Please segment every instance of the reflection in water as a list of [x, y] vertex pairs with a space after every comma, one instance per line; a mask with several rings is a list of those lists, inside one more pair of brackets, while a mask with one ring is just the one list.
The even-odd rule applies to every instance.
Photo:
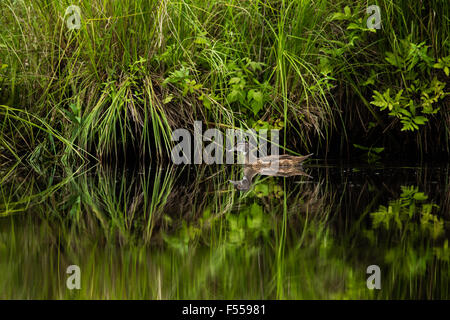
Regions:
[[[448, 247], [450, 200], [448, 168], [382, 168], [378, 169], [317, 166], [311, 165], [307, 170], [314, 178], [301, 183], [297, 177], [255, 176], [252, 189], [244, 193], [237, 192], [228, 182], [229, 176], [237, 176], [239, 168], [207, 166], [126, 170], [119, 168], [94, 168], [85, 172], [70, 173], [51, 168], [41, 175], [16, 168], [13, 173], [2, 172], [0, 192], [0, 298], [88, 298], [213, 299], [256, 299], [389, 298], [449, 298], [450, 251]], [[81, 290], [67, 290], [66, 285], [66, 268], [73, 263], [81, 268]], [[366, 268], [375, 264], [381, 267], [381, 290], [368, 290]]]
[[229, 180], [229, 182], [235, 186], [237, 190], [245, 191], [249, 190], [252, 184], [253, 178], [257, 175], [280, 177], [305, 176], [309, 178], [313, 178], [304, 171], [302, 166], [282, 167], [274, 168], [270, 167], [257, 168], [250, 166], [244, 166], [243, 171], [243, 178], [237, 181]]

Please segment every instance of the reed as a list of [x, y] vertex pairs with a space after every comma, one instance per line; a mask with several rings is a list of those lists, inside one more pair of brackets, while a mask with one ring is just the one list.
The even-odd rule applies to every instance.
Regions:
[[[262, 0], [242, 1], [226, 0], [206, 3], [200, 0], [182, 1], [155, 0], [143, 1], [80, 0], [75, 3], [81, 10], [81, 29], [67, 30], [65, 10], [73, 1], [53, 1], [3, 0], [0, 8], [0, 65], [0, 102], [9, 108], [18, 108], [34, 116], [32, 120], [21, 114], [28, 121], [44, 121], [66, 141], [27, 130], [20, 137], [14, 132], [21, 128], [18, 123], [2, 129], [1, 148], [11, 158], [16, 158], [30, 149], [43, 148], [59, 156], [73, 152], [72, 144], [100, 159], [115, 159], [133, 155], [139, 158], [167, 159], [167, 152], [171, 147], [170, 135], [174, 128], [192, 128], [193, 120], [200, 120], [211, 125], [238, 127], [282, 126], [284, 132], [283, 141], [285, 146], [303, 153], [309, 151], [325, 156], [329, 153], [340, 156], [351, 153], [353, 142], [367, 146], [384, 144], [388, 153], [397, 154], [404, 142], [412, 154], [449, 154], [449, 130], [448, 97], [440, 102], [440, 111], [416, 132], [400, 132], [397, 123], [370, 103], [375, 89], [405, 87], [386, 60], [385, 52], [399, 52], [399, 40], [407, 38], [414, 44], [424, 42], [430, 47], [428, 54], [434, 62], [449, 55], [449, 7], [447, 1], [435, 0], [424, 2], [381, 0], [373, 2], [381, 7], [382, 29], [371, 33], [365, 27], [367, 1], [274, 1]], [[433, 75], [448, 83], [442, 69], [418, 70], [415, 78], [424, 83]], [[8, 121], [6, 114], [1, 112], [2, 124]], [[27, 147], [17, 141], [27, 139]]]

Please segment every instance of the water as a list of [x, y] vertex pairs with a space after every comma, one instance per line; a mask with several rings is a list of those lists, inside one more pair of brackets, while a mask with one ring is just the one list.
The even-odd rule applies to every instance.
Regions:
[[[304, 170], [312, 179], [303, 176], [285, 177], [256, 176], [250, 190], [245, 192], [235, 190], [228, 180], [238, 180], [243, 174], [240, 166], [202, 166], [125, 169], [121, 167], [80, 169], [74, 173], [57, 167], [36, 168], [32, 171], [17, 167], [12, 170], [0, 169], [0, 298], [67, 299], [315, 299], [390, 299], [449, 298], [450, 250], [448, 246], [450, 213], [449, 166], [328, 165], [312, 161]], [[65, 284], [69, 276], [66, 272], [69, 265], [78, 265], [81, 271], [81, 290], [69, 290]], [[367, 268], [372, 265], [379, 265], [381, 289], [368, 290], [367, 285]]]

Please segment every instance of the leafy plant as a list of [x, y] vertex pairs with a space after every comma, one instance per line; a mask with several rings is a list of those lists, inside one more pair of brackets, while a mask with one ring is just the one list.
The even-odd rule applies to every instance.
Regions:
[[[6, 69], [8, 66], [9, 65], [0, 63], [0, 72]], [[4, 79], [0, 73], [0, 81], [1, 83]]]
[[374, 163], [380, 159], [381, 159], [381, 156], [379, 154], [384, 151], [384, 148], [382, 147], [366, 147], [361, 145], [355, 144], [353, 144], [353, 146], [361, 150], [362, 150], [366, 151], [366, 155], [368, 163]]
[[380, 108], [381, 111], [388, 110], [390, 115], [399, 119], [402, 125], [401, 131], [413, 131], [418, 130], [420, 125], [426, 124], [429, 120], [429, 116], [437, 113], [440, 109], [436, 104], [449, 94], [445, 90], [445, 83], [439, 81], [435, 75], [431, 81], [425, 79], [419, 78], [419, 74], [430, 74], [432, 67], [446, 68], [447, 60], [440, 59], [438, 63], [433, 65], [433, 60], [428, 54], [428, 46], [423, 42], [419, 44], [415, 44], [406, 39], [401, 39], [398, 51], [394, 52], [387, 52], [385, 58], [388, 63], [396, 68], [395, 72], [400, 75], [403, 83], [403, 89], [394, 89], [388, 88], [383, 93], [374, 89], [371, 104]]
[[202, 84], [197, 83], [196, 80], [192, 79], [191, 78], [189, 71], [184, 65], [181, 68], [170, 73], [169, 77], [168, 77], [163, 81], [163, 85], [167, 85], [168, 83], [173, 84], [179, 87], [182, 91], [182, 95], [183, 97], [187, 95], [188, 92], [192, 94], [196, 91], [200, 90], [202, 88]]
[[78, 125], [82, 124], [81, 123], [81, 107], [76, 104], [77, 103], [73, 103], [69, 105], [70, 111], [64, 109], [65, 114], [67, 115], [72, 122]]
[[437, 69], [443, 69], [443, 70], [446, 75], [446, 76], [450, 76], [450, 55], [443, 58], [439, 58], [437, 63], [436, 63], [432, 66]]
[[433, 65], [433, 59], [429, 56], [428, 51], [430, 47], [426, 45], [426, 42], [422, 42], [418, 44], [413, 43], [408, 39], [401, 39], [397, 48], [396, 52], [386, 52], [385, 59], [388, 63], [397, 68], [397, 72], [402, 73], [402, 76], [406, 76], [406, 79], [415, 79], [417, 75], [415, 68], [418, 68], [422, 73], [430, 69]]
[[[236, 64], [236, 62], [232, 62], [228, 64], [229, 78], [228, 84], [230, 89], [227, 95], [226, 101], [231, 104], [239, 103], [251, 111], [254, 118], [262, 109], [265, 103], [269, 99], [269, 94], [272, 89], [268, 81], [260, 83], [257, 79], [255, 72], [262, 70], [263, 63], [255, 62], [247, 58], [245, 58], [240, 64]], [[238, 66], [242, 64], [242, 68]]]
[[404, 231], [411, 231], [417, 228], [417, 226], [414, 221], [419, 218], [419, 223], [421, 231], [428, 232], [435, 239], [444, 233], [444, 221], [433, 213], [433, 208], [439, 208], [436, 204], [430, 203], [424, 203], [429, 197], [422, 192], [419, 192], [419, 188], [414, 186], [402, 186], [401, 188], [402, 192], [399, 199], [390, 201], [388, 206], [381, 205], [378, 210], [370, 214], [375, 228], [382, 226], [389, 230], [391, 227], [395, 227], [399, 230]]

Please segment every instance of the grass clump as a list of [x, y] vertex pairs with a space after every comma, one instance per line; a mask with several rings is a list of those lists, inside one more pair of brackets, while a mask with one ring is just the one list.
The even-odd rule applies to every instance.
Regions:
[[[334, 156], [349, 154], [354, 143], [367, 146], [381, 145], [393, 153], [407, 147], [423, 154], [449, 153], [449, 120], [447, 91], [449, 46], [448, 5], [446, 1], [417, 2], [385, 0], [375, 1], [381, 11], [381, 30], [367, 29], [367, 1], [358, 0], [350, 4], [343, 1], [232, 1], [142, 1], [81, 0], [74, 3], [67, 1], [19, 1], [5, 0], [0, 7], [2, 29], [0, 33], [0, 102], [9, 107], [19, 107], [45, 122], [69, 142], [101, 159], [133, 155], [164, 159], [171, 147], [171, 130], [182, 127], [192, 129], [194, 119], [212, 126], [255, 128], [283, 128], [284, 145], [301, 152], [314, 151], [324, 156], [331, 152]], [[404, 98], [395, 114], [386, 114], [379, 99], [389, 89]], [[65, 13], [69, 5], [79, 5], [81, 14], [80, 29], [69, 30], [66, 25], [71, 13]], [[35, 149], [42, 142], [49, 151], [54, 147], [49, 139], [43, 137], [30, 147]], [[14, 135], [8, 131], [8, 138], [2, 138], [2, 146], [10, 145]], [[68, 148], [56, 142], [57, 153]], [[23, 153], [26, 149], [18, 147], [15, 153]]]

